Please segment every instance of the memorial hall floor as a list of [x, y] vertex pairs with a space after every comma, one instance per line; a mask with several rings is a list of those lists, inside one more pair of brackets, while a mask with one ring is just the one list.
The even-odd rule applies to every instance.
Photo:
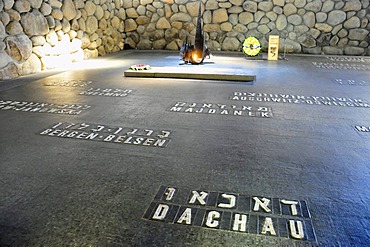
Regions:
[[[0, 246], [241, 246], [370, 246], [370, 57], [288, 55], [277, 61], [267, 61], [264, 55], [256, 58], [247, 58], [241, 53], [216, 53], [200, 65], [179, 65], [178, 52], [128, 50], [53, 70], [0, 82]], [[153, 68], [145, 73], [161, 71], [161, 76], [143, 77], [126, 77], [123, 73], [136, 64], [147, 64]], [[181, 73], [181, 77], [172, 78], [171, 73]], [[238, 80], [234, 75], [246, 76]]]

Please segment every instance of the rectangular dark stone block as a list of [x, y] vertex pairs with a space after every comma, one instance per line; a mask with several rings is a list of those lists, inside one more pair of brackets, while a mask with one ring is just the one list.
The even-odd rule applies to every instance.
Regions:
[[167, 188], [167, 186], [160, 186], [160, 187], [157, 193], [154, 198], [154, 200], [158, 201], [162, 200], [164, 194]]
[[231, 212], [223, 211], [222, 214], [222, 218], [220, 226], [220, 229], [225, 230], [230, 230], [230, 226], [232, 219], [232, 214]]
[[278, 198], [272, 198], [272, 210], [275, 215], [279, 215], [281, 214], [281, 210], [280, 199]]
[[205, 227], [215, 229], [220, 229], [221, 221], [223, 215], [223, 211], [217, 210], [207, 210], [203, 221], [203, 227]]
[[258, 216], [250, 214], [247, 229], [248, 233], [257, 234], [258, 234], [259, 230], [259, 220]]
[[209, 196], [210, 192], [209, 191], [193, 190], [189, 192], [186, 203], [190, 205], [194, 205], [205, 206], [207, 205], [207, 203]]
[[279, 218], [271, 217], [259, 216], [259, 221], [258, 228], [259, 226], [258, 234], [277, 237], [279, 236], [278, 219]]
[[148, 209], [144, 216], [149, 219], [152, 220], [161, 221], [169, 223], [172, 223], [179, 209], [179, 205], [173, 205], [162, 203], [154, 203], [156, 204], [152, 206], [153, 202]]
[[[238, 200], [239, 200], [238, 195], [229, 193], [218, 193], [217, 200], [217, 207], [224, 209], [236, 209]], [[230, 204], [233, 203], [234, 203], [234, 205]]]
[[310, 212], [306, 201], [300, 201], [302, 213], [302, 216], [306, 218], [311, 218], [311, 214]]
[[313, 229], [312, 222], [309, 220], [295, 219], [287, 219], [286, 222], [287, 227], [289, 236], [289, 238], [297, 240], [301, 240], [316, 241], [316, 237]]
[[273, 213], [272, 208], [272, 198], [267, 197], [253, 196], [252, 198], [251, 196], [252, 206], [252, 211], [258, 213], [267, 213], [271, 214]]
[[281, 199], [280, 202], [281, 202], [280, 204], [282, 212], [282, 215], [291, 216], [295, 216], [300, 217], [302, 216], [302, 212], [301, 208], [300, 201], [295, 200], [291, 200]]
[[250, 212], [251, 210], [251, 198], [249, 196], [240, 194], [237, 203], [237, 210], [243, 212]]
[[219, 193], [215, 192], [210, 192], [207, 199], [207, 206], [213, 207], [217, 207], [218, 203], [217, 204], [218, 196]]
[[150, 218], [153, 213], [153, 212], [158, 204], [159, 203], [152, 202], [147, 209], [143, 216], [143, 218], [147, 219], [151, 219]]
[[174, 217], [174, 223], [183, 224], [192, 225], [196, 216], [198, 209], [184, 206], [182, 206], [178, 209], [176, 217]]
[[204, 209], [198, 209], [194, 220], [193, 223], [193, 225], [198, 226], [202, 226], [203, 224], [204, 217], [206, 213], [206, 210]]
[[245, 213], [241, 213], [237, 212], [239, 213], [232, 213], [230, 228], [231, 231], [242, 232], [248, 232], [248, 228], [250, 223], [250, 215]]
[[279, 218], [278, 221], [278, 226], [279, 236], [282, 237], [289, 238], [289, 234], [288, 230], [287, 219], [283, 218]]

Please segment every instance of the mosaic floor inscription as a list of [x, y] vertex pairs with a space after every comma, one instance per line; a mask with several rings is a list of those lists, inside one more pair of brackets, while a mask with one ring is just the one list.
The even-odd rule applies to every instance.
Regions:
[[90, 88], [78, 94], [81, 94], [79, 95], [92, 96], [97, 96], [116, 97], [125, 97], [131, 93], [132, 93], [133, 90], [129, 89], [114, 89], [106, 88], [108, 89], [94, 88]]
[[260, 106], [236, 105], [221, 104], [217, 103], [211, 103], [177, 102], [169, 108], [170, 112], [195, 113], [196, 114], [207, 114], [237, 116], [251, 117], [268, 118], [272, 118], [273, 116], [272, 109], [268, 107]]
[[284, 103], [299, 104], [316, 105], [337, 106], [358, 107], [362, 107], [369, 108], [370, 106], [368, 102], [362, 99], [359, 99], [340, 97], [311, 96], [294, 95], [286, 94], [269, 94], [265, 93], [245, 92], [234, 92], [230, 97], [231, 100], [238, 101], [263, 102]]
[[57, 81], [49, 82], [44, 83], [44, 86], [52, 86], [69, 87], [85, 87], [91, 84], [93, 82], [90, 80], [61, 80]]
[[71, 104], [54, 104], [46, 103], [30, 102], [22, 101], [4, 100], [0, 100], [0, 110], [9, 110], [27, 112], [48, 113], [59, 114], [78, 115], [87, 109], [88, 109], [92, 106], [87, 105]]
[[46, 136], [86, 140], [97, 141], [121, 144], [125, 144], [141, 146], [159, 147], [163, 148], [167, 146], [170, 141], [170, 137], [171, 131], [161, 130], [144, 129], [125, 127], [115, 127], [103, 125], [87, 123], [75, 123], [59, 122], [46, 129], [43, 130], [38, 134]]
[[243, 194], [197, 190], [189, 190], [173, 187], [161, 186], [150, 205], [143, 216], [144, 219], [163, 222], [173, 224], [179, 224], [223, 230], [236, 232], [289, 238], [295, 240], [312, 241], [316, 241], [314, 230], [311, 217], [306, 201], [257, 196], [252, 196]]

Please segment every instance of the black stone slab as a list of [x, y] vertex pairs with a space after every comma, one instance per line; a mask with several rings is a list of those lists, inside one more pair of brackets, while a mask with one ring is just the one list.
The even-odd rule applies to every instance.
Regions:
[[[345, 69], [341, 64], [369, 68], [368, 57], [342, 57], [332, 60], [324, 56], [287, 55], [286, 61], [248, 60], [240, 53], [215, 53], [215, 60], [202, 66], [244, 67], [257, 78], [251, 83], [210, 80], [123, 77], [122, 73], [132, 65], [141, 63], [161, 67], [168, 65], [168, 57], [175, 58], [179, 52], [130, 50], [116, 53], [81, 63], [69, 68], [0, 82], [0, 127], [0, 246], [287, 246], [367, 246], [369, 237], [370, 191], [369, 161], [370, 157], [370, 109], [364, 105], [370, 102], [370, 87], [360, 85], [361, 81], [370, 78], [368, 70]], [[123, 135], [156, 139], [161, 131], [171, 131], [166, 148], [119, 144]], [[267, 94], [270, 100], [232, 100], [234, 92]], [[257, 112], [270, 113], [272, 117], [248, 117], [226, 114], [243, 106], [252, 115]], [[293, 96], [320, 97], [320, 104], [293, 103]], [[192, 191], [208, 192], [204, 205], [197, 199], [191, 204]], [[79, 114], [52, 114], [62, 109], [78, 110], [77, 106], [85, 106]], [[161, 210], [153, 219], [159, 204], [168, 205], [167, 218], [161, 219]], [[317, 68], [312, 63], [336, 63], [339, 68]], [[187, 103], [184, 112], [169, 111], [178, 102]], [[109, 96], [110, 91], [132, 90], [124, 96]], [[95, 132], [100, 133], [92, 141], [78, 138]], [[217, 107], [218, 114], [199, 112], [209, 107]], [[344, 98], [348, 104], [360, 99], [363, 105], [342, 106]], [[270, 95], [279, 95], [280, 102], [273, 102]], [[55, 110], [37, 110], [37, 105]], [[36, 107], [26, 111], [22, 104]], [[256, 197], [262, 202], [255, 210]], [[96, 95], [83, 95], [90, 90]], [[64, 126], [58, 123], [68, 123], [71, 127]], [[342, 79], [343, 84], [338, 83], [335, 79]], [[347, 80], [356, 81], [353, 86]]]

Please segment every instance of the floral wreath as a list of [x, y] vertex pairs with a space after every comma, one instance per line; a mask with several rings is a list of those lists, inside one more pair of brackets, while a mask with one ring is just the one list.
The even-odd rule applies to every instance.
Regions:
[[135, 64], [137, 65], [133, 65], [129, 68], [132, 70], [138, 71], [145, 70], [150, 70], [151, 68], [151, 66], [150, 65], [142, 64]]
[[261, 45], [259, 41], [256, 37], [251, 36], [247, 38], [246, 38], [243, 43], [243, 53], [249, 56], [255, 56], [259, 54], [261, 50]]

